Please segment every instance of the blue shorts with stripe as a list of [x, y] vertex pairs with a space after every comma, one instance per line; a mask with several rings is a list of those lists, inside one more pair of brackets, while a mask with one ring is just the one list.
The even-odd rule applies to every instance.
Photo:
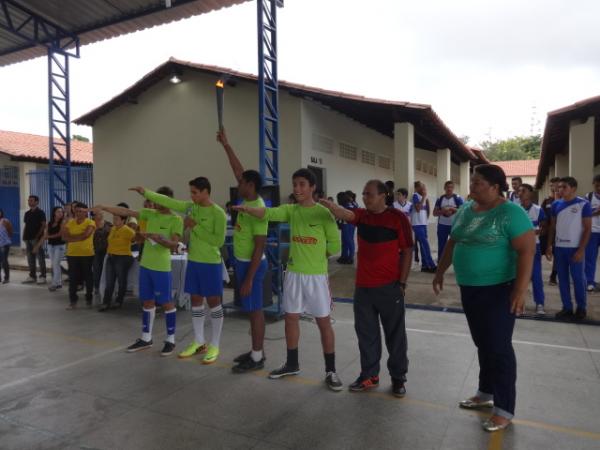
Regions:
[[[263, 258], [254, 276], [251, 293], [248, 296], [241, 298], [242, 309], [247, 312], [256, 311], [262, 309], [263, 303], [263, 280], [268, 267], [267, 260]], [[250, 265], [250, 261], [242, 261], [235, 259], [235, 271], [237, 286], [238, 290], [244, 281]]]
[[223, 296], [223, 275], [222, 268], [223, 266], [221, 262], [217, 264], [195, 262], [193, 261], [188, 261], [185, 278], [185, 292], [191, 295], [198, 295], [203, 297], [216, 296]]
[[152, 300], [159, 304], [167, 303], [171, 301], [172, 291], [172, 275], [170, 271], [168, 272], [159, 271], [148, 269], [144, 267], [140, 267], [139, 272], [139, 297], [141, 301]]

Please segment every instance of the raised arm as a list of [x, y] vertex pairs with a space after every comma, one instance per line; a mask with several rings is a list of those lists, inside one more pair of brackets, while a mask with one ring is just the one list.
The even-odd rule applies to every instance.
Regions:
[[355, 220], [355, 213], [352, 211], [342, 207], [342, 206], [338, 205], [333, 202], [326, 199], [320, 199], [319, 202], [329, 210], [333, 215], [337, 219], [342, 220], [347, 222], [351, 222]]
[[137, 211], [122, 207], [101, 205], [96, 205], [91, 209], [96, 209], [108, 212], [108, 213], [119, 216], [127, 216], [127, 217], [131, 216], [139, 219], [139, 212]]
[[225, 151], [229, 161], [230, 166], [233, 172], [235, 177], [238, 182], [241, 180], [244, 169], [235, 152], [229, 143], [226, 134], [225, 129], [220, 130], [222, 131], [217, 132], [217, 141], [221, 143]]
[[243, 212], [255, 217], [262, 219], [265, 217], [267, 208], [263, 207], [259, 208], [253, 207], [249, 207], [245, 205], [236, 205], [231, 207], [234, 210], [239, 212]]

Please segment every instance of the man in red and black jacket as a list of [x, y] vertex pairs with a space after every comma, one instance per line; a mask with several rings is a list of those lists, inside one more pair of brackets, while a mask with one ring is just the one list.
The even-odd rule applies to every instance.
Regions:
[[363, 193], [363, 201], [366, 208], [358, 208], [351, 211], [326, 200], [320, 200], [337, 218], [357, 226], [358, 234], [358, 260], [354, 301], [355, 330], [357, 334], [361, 359], [361, 375], [350, 386], [350, 391], [364, 391], [378, 386], [382, 347], [380, 333], [380, 319], [384, 330], [386, 344], [389, 354], [388, 367], [392, 380], [392, 393], [398, 397], [403, 397], [406, 392], [404, 384], [408, 367], [404, 293], [411, 265], [413, 241], [411, 224], [403, 213], [386, 205], [387, 188], [385, 184], [378, 180], [371, 180], [366, 183]]

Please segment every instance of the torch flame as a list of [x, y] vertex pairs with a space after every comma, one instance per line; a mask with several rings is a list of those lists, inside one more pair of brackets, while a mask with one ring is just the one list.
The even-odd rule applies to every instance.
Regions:
[[222, 80], [218, 80], [216, 84], [216, 87], [220, 88], [224, 88], [224, 84]]

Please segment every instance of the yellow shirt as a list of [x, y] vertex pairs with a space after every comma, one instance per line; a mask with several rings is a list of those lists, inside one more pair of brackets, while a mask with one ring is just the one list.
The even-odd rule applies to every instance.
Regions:
[[108, 246], [107, 253], [111, 255], [125, 255], [132, 256], [131, 247], [132, 240], [135, 235], [135, 231], [126, 225], [124, 225], [118, 228], [115, 226], [112, 227], [108, 237]]
[[[92, 232], [89, 237], [82, 241], [72, 242], [68, 242], [66, 254], [68, 256], [94, 256], [94, 252], [93, 239], [94, 235]], [[71, 236], [77, 236], [83, 234], [89, 226], [96, 228], [94, 220], [87, 218], [80, 224], [74, 219], [69, 220], [66, 225], [67, 230]]]

